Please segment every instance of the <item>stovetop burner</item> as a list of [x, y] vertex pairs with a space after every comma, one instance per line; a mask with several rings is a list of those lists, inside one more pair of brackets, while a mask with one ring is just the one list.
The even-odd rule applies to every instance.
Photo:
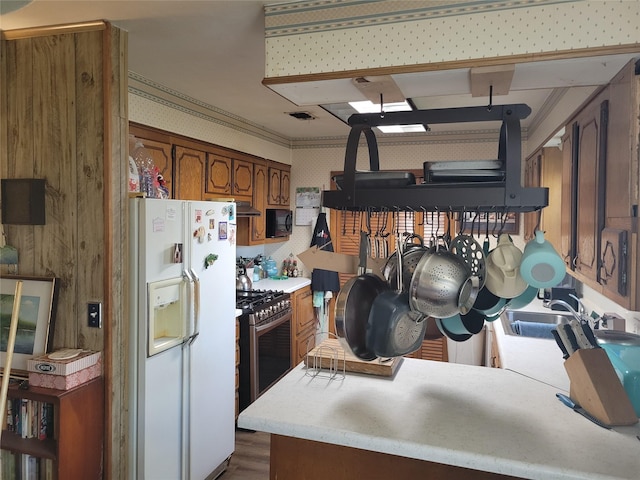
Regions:
[[264, 290], [255, 290], [247, 291], [237, 290], [236, 297], [236, 308], [243, 310], [243, 313], [252, 313], [262, 308], [269, 306], [275, 301], [283, 300], [289, 298], [289, 294], [282, 291]]

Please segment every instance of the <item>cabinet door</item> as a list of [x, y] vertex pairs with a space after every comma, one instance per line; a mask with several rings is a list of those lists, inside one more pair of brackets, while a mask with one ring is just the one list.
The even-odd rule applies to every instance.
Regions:
[[232, 191], [233, 195], [237, 195], [247, 197], [251, 197], [253, 193], [253, 163], [243, 160], [233, 159], [233, 187]]
[[174, 178], [175, 198], [183, 200], [201, 200], [203, 196], [206, 171], [206, 153], [193, 149], [175, 145], [174, 152], [175, 180]]
[[280, 200], [281, 170], [277, 168], [273, 167], [269, 167], [268, 170], [269, 179], [268, 190], [268, 196], [267, 203], [272, 206], [280, 206]]
[[312, 348], [315, 344], [315, 326], [316, 322], [312, 299], [313, 295], [310, 285], [294, 292], [293, 299], [293, 318], [292, 351], [293, 355], [292, 364], [297, 365], [303, 358], [306, 353], [307, 347]]
[[585, 110], [578, 120], [579, 127], [577, 169], [577, 211], [575, 236], [576, 240], [576, 261], [575, 270], [586, 278], [597, 281], [598, 275], [598, 260], [600, 252], [600, 233], [604, 225], [604, 187], [605, 183], [604, 170], [606, 153], [608, 102], [605, 100], [601, 102], [595, 102]]
[[173, 190], [173, 172], [172, 149], [170, 140], [167, 134], [163, 135], [153, 130], [148, 130], [142, 126], [130, 125], [130, 133], [138, 139], [140, 139], [151, 156], [155, 165], [163, 177], [172, 198], [175, 194]]
[[227, 196], [231, 195], [232, 189], [231, 178], [232, 180], [232, 161], [230, 158], [210, 153], [208, 153], [207, 166], [206, 193], [213, 194], [218, 194]]
[[[541, 183], [541, 175], [540, 175], [542, 159], [542, 151], [538, 151], [533, 155], [525, 160], [525, 170], [524, 187], [540, 187]], [[528, 241], [534, 237], [534, 231], [538, 223], [539, 212], [528, 212], [523, 215], [524, 231], [524, 240]]]
[[285, 206], [290, 206], [290, 169], [282, 169], [280, 175], [280, 205]]
[[574, 139], [577, 135], [578, 128], [576, 123], [567, 126], [565, 134], [562, 138], [562, 184], [561, 203], [563, 206], [560, 218], [560, 229], [561, 233], [560, 246], [560, 254], [569, 270], [574, 270], [575, 244], [574, 228], [575, 220], [575, 190], [576, 186], [575, 177], [575, 165], [577, 154], [574, 148]]
[[267, 192], [267, 184], [268, 180], [267, 175], [267, 167], [263, 164], [256, 163], [254, 166], [254, 172], [253, 207], [261, 212], [260, 216], [250, 218], [250, 241], [258, 243], [265, 241], [266, 237], [265, 207]]

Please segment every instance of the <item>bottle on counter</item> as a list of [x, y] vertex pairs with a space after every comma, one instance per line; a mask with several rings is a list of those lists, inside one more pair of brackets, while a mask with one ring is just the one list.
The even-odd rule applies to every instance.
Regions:
[[262, 277], [262, 272], [261, 274], [262, 269], [260, 264], [255, 264], [253, 270], [253, 276], [252, 280], [254, 284], [255, 283], [258, 282]]

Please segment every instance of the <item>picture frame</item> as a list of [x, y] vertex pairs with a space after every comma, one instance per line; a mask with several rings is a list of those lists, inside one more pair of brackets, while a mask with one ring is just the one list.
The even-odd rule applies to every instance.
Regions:
[[459, 233], [470, 234], [473, 225], [473, 233], [476, 234], [484, 235], [487, 229], [490, 235], [498, 235], [499, 233], [518, 234], [520, 226], [520, 212], [464, 212], [462, 219], [458, 221], [458, 229]]
[[58, 283], [57, 278], [53, 277], [44, 277], [7, 275], [0, 278], [0, 372], [4, 372], [5, 366], [10, 325], [14, 302], [16, 285], [19, 280], [23, 281], [19, 315], [19, 321], [13, 355], [10, 376], [27, 377], [27, 361], [34, 357], [48, 353], [52, 343], [54, 330]]

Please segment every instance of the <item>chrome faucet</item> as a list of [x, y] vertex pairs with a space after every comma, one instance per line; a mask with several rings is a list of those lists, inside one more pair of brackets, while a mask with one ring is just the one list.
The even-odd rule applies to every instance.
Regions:
[[[569, 304], [565, 301], [560, 299], [554, 299], [549, 302], [548, 307], [550, 308], [554, 305], [559, 305], [565, 308], [579, 323], [583, 323], [583, 317], [582, 312], [577, 311]], [[578, 299], [579, 305], [583, 306], [582, 305]]]

